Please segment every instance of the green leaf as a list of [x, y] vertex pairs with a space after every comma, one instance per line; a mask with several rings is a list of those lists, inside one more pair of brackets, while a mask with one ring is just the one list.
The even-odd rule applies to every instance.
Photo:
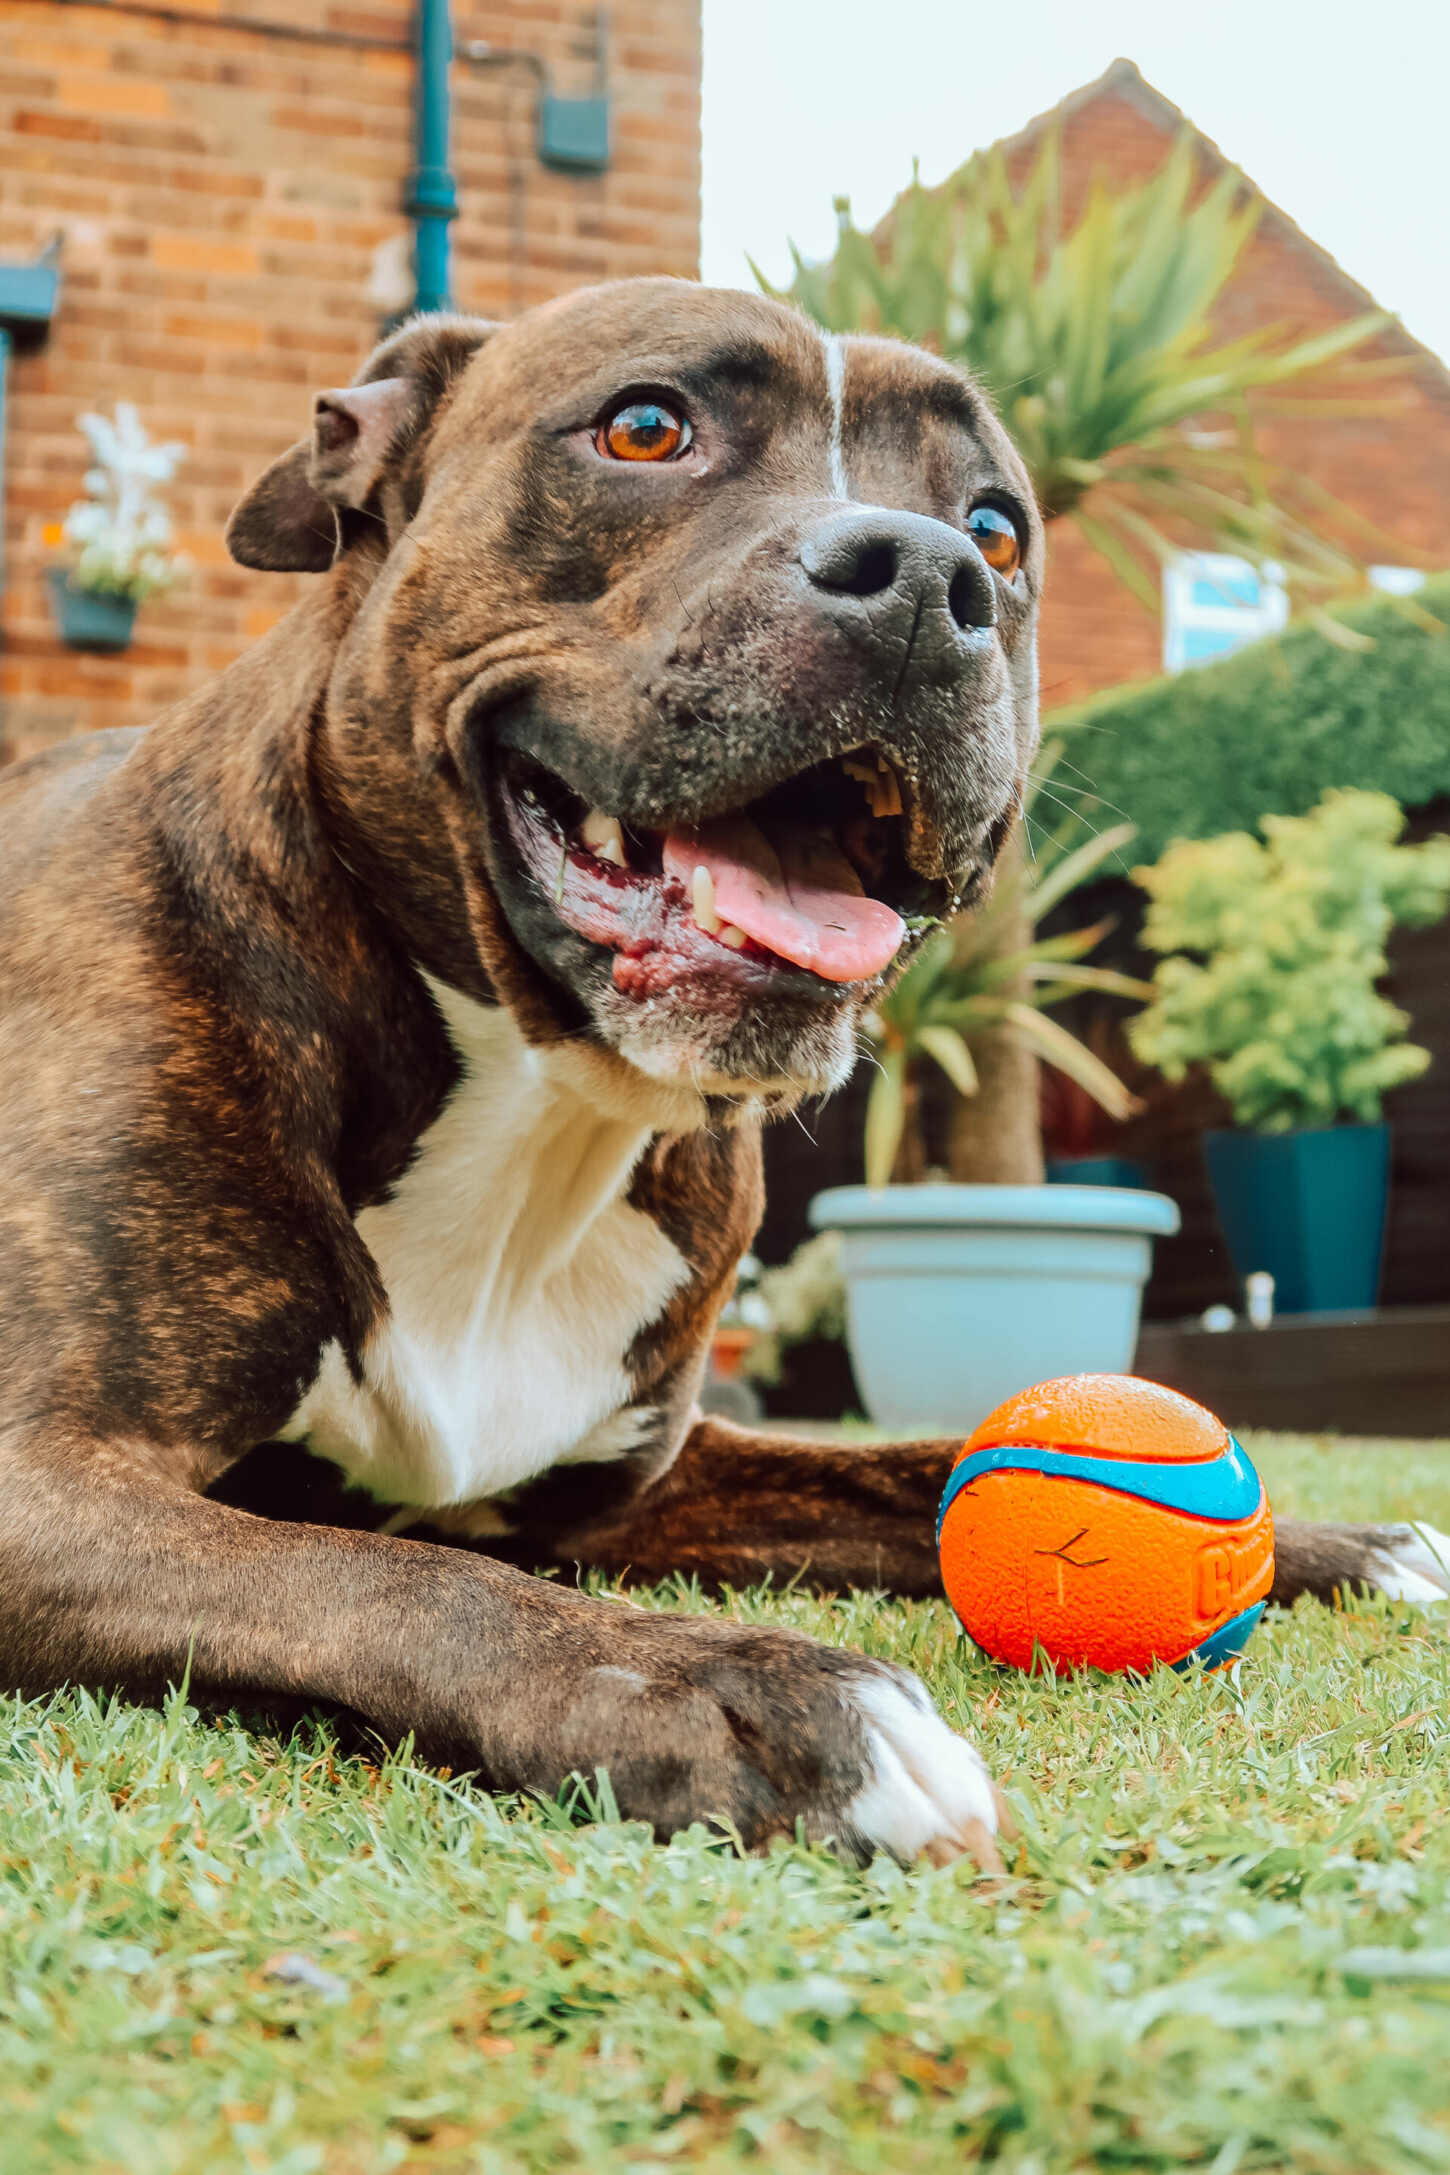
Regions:
[[918, 1040], [921, 1046], [937, 1063], [963, 1096], [970, 1096], [978, 1092], [978, 1075], [968, 1045], [960, 1033], [945, 1025], [928, 1025], [919, 1029]]
[[1114, 1073], [1063, 1026], [1024, 1002], [1015, 1001], [1005, 1006], [1005, 1016], [1015, 1033], [1046, 1062], [1080, 1084], [1111, 1117], [1121, 1122], [1138, 1108], [1135, 1099]]
[[865, 1179], [868, 1186], [879, 1187], [889, 1183], [905, 1128], [905, 1091], [906, 1057], [904, 1049], [887, 1049], [878, 1060], [879, 1067], [868, 1096], [864, 1135]]
[[1033, 887], [1030, 912], [1034, 923], [1043, 918], [1063, 898], [1096, 871], [1114, 854], [1132, 842], [1136, 836], [1136, 826], [1125, 821], [1091, 838], [1055, 864], [1052, 870]]
[[1084, 539], [1103, 559], [1134, 596], [1156, 615], [1161, 610], [1161, 583], [1151, 578], [1129, 548], [1115, 532], [1108, 518], [1098, 519], [1077, 510], [1073, 514], [1074, 524]]
[[1031, 965], [1027, 971], [1031, 979], [1055, 986], [1060, 994], [1075, 990], [1090, 990], [1129, 998], [1141, 1003], [1150, 1000], [1155, 992], [1153, 984], [1111, 969], [1088, 965], [1044, 963]]

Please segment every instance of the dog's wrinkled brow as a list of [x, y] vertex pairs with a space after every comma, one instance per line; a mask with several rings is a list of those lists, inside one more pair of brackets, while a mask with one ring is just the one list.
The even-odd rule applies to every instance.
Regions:
[[702, 357], [679, 365], [674, 373], [684, 391], [700, 397], [723, 386], [745, 389], [758, 389], [768, 386], [789, 366], [779, 352], [754, 341], [742, 339], [721, 344]]
[[968, 431], [979, 432], [986, 409], [982, 396], [961, 379], [941, 373], [919, 379], [912, 385], [909, 397], [933, 417]]

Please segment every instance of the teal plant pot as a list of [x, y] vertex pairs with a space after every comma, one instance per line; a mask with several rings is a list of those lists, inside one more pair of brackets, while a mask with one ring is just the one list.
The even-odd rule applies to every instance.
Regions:
[[71, 648], [105, 652], [119, 652], [130, 646], [137, 609], [135, 599], [73, 587], [69, 574], [61, 569], [50, 569], [47, 575], [53, 606], [63, 641]]
[[1141, 1190], [1146, 1187], [1148, 1174], [1144, 1166], [1133, 1158], [1110, 1154], [1048, 1159], [1047, 1182], [1053, 1184], [1103, 1185]]
[[1292, 1314], [1373, 1309], [1378, 1293], [1389, 1187], [1390, 1131], [1388, 1124], [1352, 1124], [1269, 1135], [1227, 1130], [1205, 1133], [1204, 1152], [1222, 1228], [1239, 1278], [1265, 1270], [1275, 1278], [1275, 1312]]
[[1122, 1372], [1131, 1366], [1154, 1237], [1174, 1233], [1180, 1220], [1176, 1203], [1159, 1193], [1063, 1184], [1047, 1186], [936, 1185], [830, 1189], [811, 1202], [812, 1224], [841, 1231], [849, 1344], [855, 1377], [871, 1419], [894, 1430], [969, 1433], [999, 1402], [1038, 1381], [1082, 1371]]

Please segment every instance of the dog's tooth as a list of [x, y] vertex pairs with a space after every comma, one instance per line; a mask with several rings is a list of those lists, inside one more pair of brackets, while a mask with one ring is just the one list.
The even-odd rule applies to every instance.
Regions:
[[584, 818], [580, 826], [579, 834], [582, 841], [596, 857], [619, 867], [627, 867], [628, 863], [621, 825], [618, 820], [596, 809], [591, 809]]
[[717, 934], [722, 926], [715, 904], [715, 887], [712, 872], [702, 864], [694, 868], [692, 879], [692, 899], [694, 920], [705, 933]]
[[878, 757], [879, 771], [872, 784], [867, 786], [868, 803], [873, 816], [879, 818], [897, 816], [903, 813], [903, 804], [898, 777], [891, 765], [883, 758]]
[[899, 780], [890, 761], [878, 750], [869, 753], [843, 756], [840, 760], [842, 771], [863, 787], [869, 812], [875, 818], [898, 816], [904, 812]]
[[720, 942], [733, 950], [737, 951], [743, 948], [748, 940], [746, 933], [734, 925], [722, 923], [717, 932]]

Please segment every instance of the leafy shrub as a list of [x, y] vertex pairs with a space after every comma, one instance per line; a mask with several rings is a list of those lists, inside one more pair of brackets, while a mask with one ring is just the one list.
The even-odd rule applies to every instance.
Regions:
[[1327, 788], [1372, 788], [1414, 808], [1450, 791], [1450, 576], [1438, 576], [1409, 600], [1378, 597], [1343, 608], [1337, 618], [1359, 646], [1346, 651], [1309, 623], [1193, 671], [1102, 695], [1051, 718], [1049, 729], [1066, 737], [1074, 765], [1108, 814], [1134, 822], [1144, 853], [1155, 858], [1178, 837], [1205, 838], [1232, 828], [1254, 828], [1266, 809], [1293, 816], [1307, 812]]
[[1386, 941], [1394, 923], [1426, 925], [1440, 918], [1450, 897], [1450, 838], [1402, 845], [1403, 812], [1386, 793], [1333, 790], [1308, 815], [1265, 817], [1263, 842], [1243, 831], [1171, 846], [1156, 866], [1133, 872], [1149, 898], [1143, 941], [1165, 956], [1155, 971], [1152, 1000], [1126, 1027], [1134, 1052], [1175, 1081], [1203, 1062], [1242, 1126], [1265, 1132], [1379, 1117], [1383, 1093], [1425, 1071], [1429, 1053], [1403, 1039], [1409, 1017], [1378, 994], [1375, 984], [1386, 969]]

